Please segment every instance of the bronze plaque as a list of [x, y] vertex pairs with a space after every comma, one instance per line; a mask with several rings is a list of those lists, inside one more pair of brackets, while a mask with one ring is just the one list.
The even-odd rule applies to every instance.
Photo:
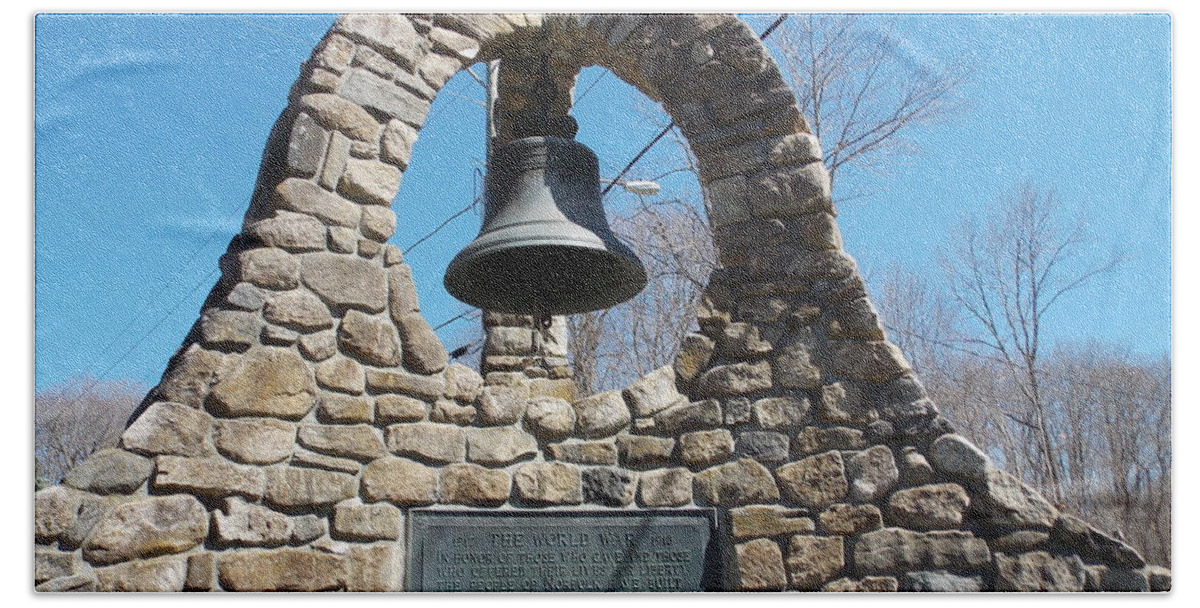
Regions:
[[415, 510], [411, 513], [409, 574], [412, 591], [448, 591], [583, 592], [606, 591], [665, 592], [704, 590], [708, 547], [715, 522], [712, 510], [691, 509], [655, 511], [457, 511]]

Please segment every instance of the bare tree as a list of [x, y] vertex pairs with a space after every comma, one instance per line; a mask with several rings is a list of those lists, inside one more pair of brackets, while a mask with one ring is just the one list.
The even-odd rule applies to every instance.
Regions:
[[86, 376], [75, 376], [58, 385], [53, 386], [35, 395], [35, 430], [34, 441], [36, 474], [40, 482], [57, 483], [71, 469], [99, 449], [115, 446], [125, 426], [125, 422], [137, 406], [146, 392], [145, 388], [132, 381], [104, 381]]
[[834, 185], [842, 169], [850, 165], [883, 170], [898, 156], [918, 152], [915, 128], [951, 119], [966, 105], [958, 95], [970, 74], [969, 66], [961, 61], [940, 64], [921, 61], [905, 51], [903, 36], [897, 32], [895, 20], [865, 22], [859, 15], [808, 14], [791, 16], [773, 39], [782, 73], [796, 93], [799, 109], [810, 121], [812, 132], [821, 140], [831, 181]]
[[577, 385], [582, 394], [619, 387], [652, 370], [672, 362], [693, 317], [709, 273], [715, 265], [715, 254], [704, 217], [694, 206], [677, 199], [653, 203], [641, 200], [640, 208], [627, 215], [613, 215], [613, 230], [633, 249], [645, 265], [649, 281], [647, 287], [633, 299], [610, 309], [569, 317], [570, 353]]
[[1042, 360], [1045, 322], [1056, 303], [1094, 277], [1115, 268], [1120, 259], [1115, 256], [1098, 262], [1079, 258], [1088, 236], [1083, 221], [1065, 222], [1053, 192], [1041, 192], [1026, 183], [980, 225], [967, 221], [961, 228], [958, 248], [945, 263], [953, 297], [969, 323], [967, 343], [983, 350], [983, 355], [998, 359], [1019, 393], [1019, 399], [1006, 407], [1005, 415], [1022, 426], [1028, 437], [1032, 459], [1038, 463], [1034, 478], [1057, 500], [1063, 499], [1062, 468], [1058, 450], [1052, 438], [1050, 404], [1042, 392]]

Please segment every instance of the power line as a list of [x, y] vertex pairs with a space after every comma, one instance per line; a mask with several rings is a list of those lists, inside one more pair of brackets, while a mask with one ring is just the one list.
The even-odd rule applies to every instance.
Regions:
[[[677, 125], [673, 120], [660, 131], [618, 174], [614, 179], [603, 191], [601, 197], [605, 196], [638, 161], [673, 128]], [[788, 18], [788, 14], [781, 14], [759, 37], [759, 41], [764, 40], [772, 33]]]

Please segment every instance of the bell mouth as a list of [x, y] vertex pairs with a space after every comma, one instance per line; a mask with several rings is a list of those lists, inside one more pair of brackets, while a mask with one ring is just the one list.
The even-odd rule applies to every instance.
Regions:
[[603, 249], [559, 244], [543, 244], [474, 252], [468, 256], [458, 255], [451, 263], [443, 280], [447, 291], [463, 302], [488, 311], [533, 315], [554, 315], [577, 314], [611, 307], [636, 296], [646, 284], [646, 274], [639, 260]]

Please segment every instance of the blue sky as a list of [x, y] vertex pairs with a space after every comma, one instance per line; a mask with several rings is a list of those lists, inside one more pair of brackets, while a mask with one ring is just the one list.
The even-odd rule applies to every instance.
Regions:
[[[334, 19], [329, 15], [243, 15], [195, 16], [42, 16], [35, 25], [35, 390], [83, 373], [155, 383], [199, 311], [200, 303], [216, 280], [217, 259], [241, 224], [268, 131], [283, 107], [300, 64]], [[951, 238], [964, 215], [983, 212], [1024, 180], [1053, 189], [1068, 209], [1088, 216], [1098, 255], [1120, 246], [1133, 260], [1063, 303], [1052, 319], [1051, 338], [1057, 342], [1098, 338], [1155, 357], [1171, 346], [1171, 141], [1170, 20], [1162, 15], [905, 15], [897, 18], [909, 53], [920, 61], [968, 56], [976, 66], [976, 78], [965, 92], [973, 108], [953, 123], [923, 130], [919, 135], [924, 153], [887, 175], [848, 174], [845, 187], [872, 192], [871, 197], [841, 206], [839, 219], [847, 247], [870, 277], [894, 261], [916, 269], [934, 265], [934, 249]], [[395, 204], [399, 220], [393, 243], [405, 249], [473, 198], [473, 173], [483, 156], [482, 90], [461, 73], [436, 100]], [[610, 74], [577, 103], [581, 139], [599, 154], [603, 174], [613, 176], [658, 129], [636, 118], [656, 107]], [[470, 213], [408, 254], [427, 316], [435, 325], [464, 309], [440, 288], [445, 264], [478, 230], [478, 217]], [[664, 178], [664, 195], [683, 195], [695, 187], [691, 181]], [[465, 327], [451, 326], [439, 333], [451, 349], [465, 338]], [[634, 171], [635, 177], [653, 177], [658, 166], [654, 155]], [[590, 68], [580, 77], [577, 96], [601, 74]], [[750, 16], [748, 20], [760, 31], [771, 17]], [[613, 210], [628, 202], [618, 196], [607, 202]]]

